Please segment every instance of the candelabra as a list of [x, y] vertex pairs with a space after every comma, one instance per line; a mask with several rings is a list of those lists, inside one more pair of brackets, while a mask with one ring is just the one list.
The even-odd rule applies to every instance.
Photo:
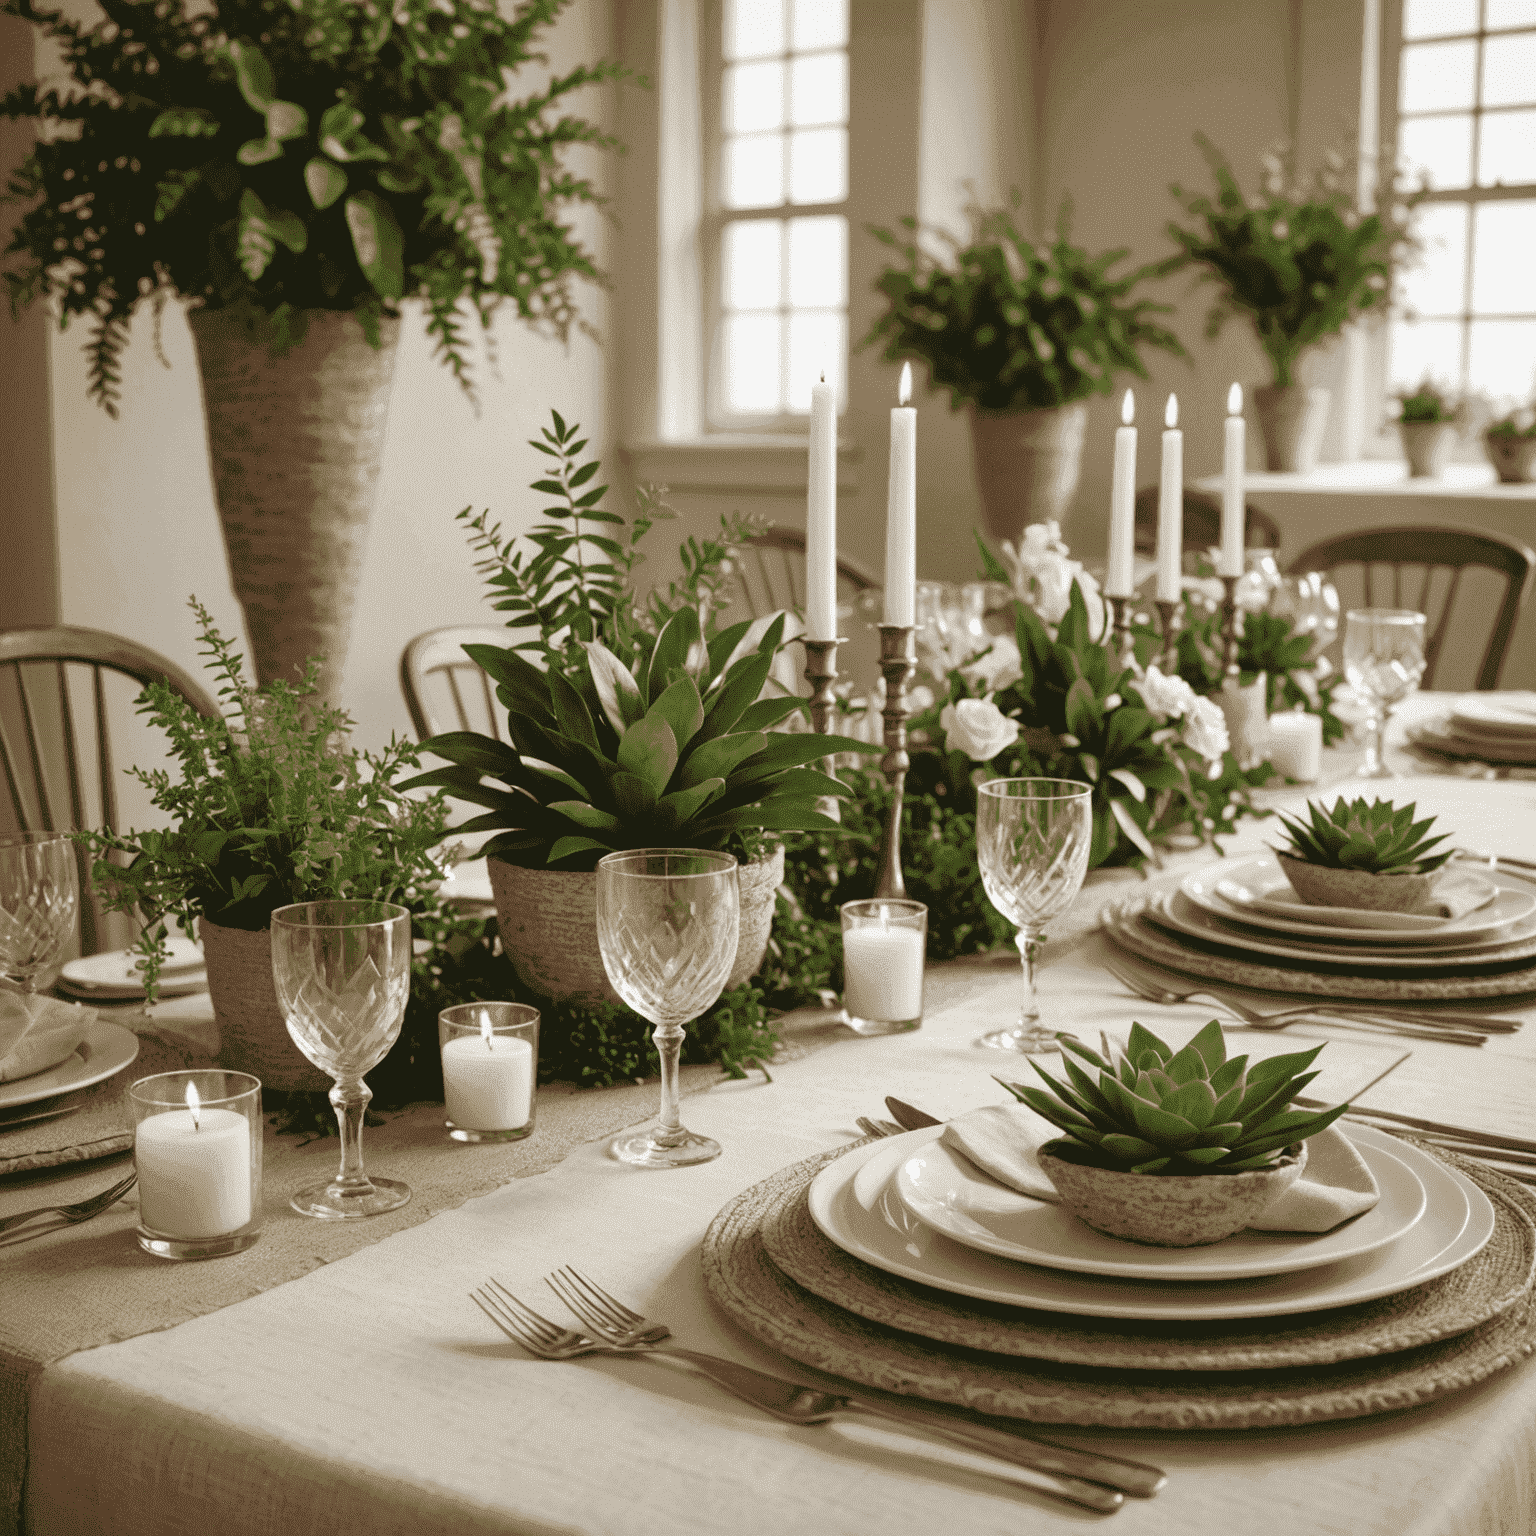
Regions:
[[806, 653], [805, 677], [811, 689], [809, 704], [813, 730], [819, 734], [829, 734], [835, 701], [833, 686], [838, 676], [836, 663], [838, 647], [847, 642], [843, 639], [821, 640], [802, 638]]
[[875, 893], [878, 898], [899, 898], [906, 895], [901, 863], [901, 832], [905, 776], [911, 762], [907, 750], [906, 723], [910, 715], [905, 691], [916, 670], [915, 625], [884, 624], [880, 625], [881, 669], [885, 682], [885, 702], [883, 710], [885, 754], [880, 765], [892, 789], [882, 840]]
[[1111, 651], [1121, 665], [1128, 665], [1134, 656], [1134, 643], [1131, 632], [1131, 613], [1134, 597], [1128, 596], [1107, 596], [1110, 612], [1110, 618], [1107, 637]]
[[1236, 589], [1241, 578], [1223, 574], [1222, 627], [1224, 676], [1230, 680], [1238, 678], [1240, 670], [1238, 661], [1239, 631]]
[[1159, 660], [1160, 667], [1165, 675], [1174, 675], [1178, 669], [1178, 638], [1182, 623], [1182, 599], [1167, 600], [1159, 598], [1154, 601], [1159, 616], [1162, 644]]

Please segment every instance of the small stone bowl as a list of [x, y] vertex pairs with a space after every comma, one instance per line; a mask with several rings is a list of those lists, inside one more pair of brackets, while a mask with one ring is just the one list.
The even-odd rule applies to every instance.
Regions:
[[1071, 1143], [1055, 1139], [1039, 1150], [1039, 1164], [1059, 1192], [1063, 1206], [1087, 1225], [1110, 1236], [1157, 1247], [1208, 1246], [1243, 1229], [1298, 1179], [1308, 1159], [1305, 1142], [1287, 1148], [1274, 1168], [1234, 1173], [1166, 1176], [1105, 1169], [1071, 1157], [1077, 1149]]
[[1439, 870], [1426, 874], [1379, 874], [1366, 871], [1319, 866], [1277, 850], [1276, 856], [1281, 868], [1298, 896], [1307, 904], [1375, 911], [1434, 913], [1433, 892], [1440, 875]]

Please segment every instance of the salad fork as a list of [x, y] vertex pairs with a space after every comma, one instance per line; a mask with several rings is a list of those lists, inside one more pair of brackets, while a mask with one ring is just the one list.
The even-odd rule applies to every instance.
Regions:
[[103, 1212], [127, 1194], [136, 1182], [136, 1169], [118, 1183], [86, 1200], [75, 1204], [38, 1208], [0, 1219], [0, 1234], [45, 1215], [56, 1214], [62, 1216], [67, 1224], [76, 1224], [86, 1221]]

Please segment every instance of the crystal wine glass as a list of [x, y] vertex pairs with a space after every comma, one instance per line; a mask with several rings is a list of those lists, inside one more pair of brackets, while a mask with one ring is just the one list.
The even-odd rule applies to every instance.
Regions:
[[77, 928], [79, 889], [75, 845], [66, 834], [47, 832], [17, 832], [0, 835], [0, 975], [28, 992], [41, 992], [51, 986]]
[[336, 1080], [329, 1094], [342, 1133], [340, 1168], [334, 1180], [309, 1186], [294, 1195], [290, 1204], [301, 1214], [327, 1219], [355, 1219], [379, 1214], [407, 1203], [411, 1193], [405, 1183], [368, 1177], [364, 1169], [361, 1142], [366, 1107], [373, 1095], [362, 1076], [381, 1060], [398, 1036], [408, 1000], [412, 945], [409, 913], [401, 906], [372, 900], [335, 900], [295, 904], [277, 909], [271, 919], [273, 977], [290, 1036], [307, 1059]]
[[1031, 1054], [1049, 1053], [1060, 1049], [1052, 1033], [1041, 1027], [1035, 973], [1046, 924], [1069, 908], [1085, 879], [1092, 836], [1092, 787], [1073, 781], [1039, 778], [997, 779], [979, 786], [976, 836], [979, 862], [985, 891], [994, 906], [1020, 929], [1016, 940], [1023, 964], [1024, 997], [1018, 1027], [988, 1033], [976, 1041], [981, 1045]]
[[614, 1139], [609, 1150], [621, 1161], [648, 1167], [677, 1167], [713, 1160], [722, 1150], [717, 1142], [684, 1129], [679, 1114], [679, 1056], [685, 1023], [695, 1019], [718, 998], [735, 962], [739, 928], [739, 891], [736, 859], [729, 854], [687, 849], [645, 849], [608, 854], [598, 863], [597, 922], [600, 953], [609, 979], [625, 1003], [655, 1026], [652, 1037], [661, 1059], [661, 1110], [654, 1126]]
[[1416, 690], [1425, 669], [1425, 615], [1410, 610], [1366, 608], [1347, 612], [1343, 653], [1345, 675], [1351, 686], [1368, 700], [1372, 709], [1366, 753], [1356, 778], [1389, 779], [1398, 777], [1384, 762], [1384, 738], [1392, 707]]

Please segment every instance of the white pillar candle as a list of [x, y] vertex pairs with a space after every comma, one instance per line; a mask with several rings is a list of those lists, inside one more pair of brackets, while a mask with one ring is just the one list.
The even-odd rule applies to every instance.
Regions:
[[899, 391], [899, 406], [891, 411], [890, 429], [885, 581], [885, 623], [910, 626], [915, 623], [916, 410], [906, 405], [911, 396], [912, 378], [910, 362], [902, 368]]
[[212, 1108], [199, 1111], [175, 1110], [146, 1117], [135, 1128], [135, 1155], [142, 1225], [152, 1232], [168, 1238], [192, 1239], [213, 1237], [237, 1231], [251, 1221], [251, 1121], [236, 1111]]
[[814, 640], [838, 639], [836, 585], [836, 497], [837, 435], [836, 390], [823, 380], [811, 390], [805, 582], [806, 598], [807, 638]]
[[1276, 713], [1269, 718], [1269, 746], [1267, 755], [1276, 772], [1283, 777], [1303, 782], [1313, 782], [1320, 776], [1323, 741], [1323, 723], [1320, 716], [1302, 711]]
[[1242, 388], [1234, 382], [1229, 391], [1225, 429], [1223, 472], [1223, 491], [1219, 575], [1238, 577], [1243, 576], [1245, 564], [1245, 499], [1244, 484], [1246, 451]]
[[1181, 595], [1182, 575], [1182, 499], [1183, 493], [1182, 432], [1177, 429], [1178, 413], [1177, 396], [1170, 394], [1165, 411], [1165, 430], [1162, 435], [1160, 492], [1158, 525], [1156, 598], [1165, 601], [1177, 601]]
[[444, 1042], [442, 1056], [446, 1114], [456, 1127], [484, 1131], [517, 1129], [527, 1124], [530, 1117], [533, 1088], [533, 1053], [530, 1041], [514, 1036], [460, 1036]]
[[904, 1021], [920, 1017], [922, 1010], [925, 934], [917, 928], [895, 925], [874, 924], [847, 929], [843, 935], [844, 959], [844, 1005], [849, 1017], [880, 1021]]
[[1129, 597], [1134, 589], [1134, 507], [1136, 488], [1137, 430], [1134, 425], [1134, 394], [1128, 388], [1123, 398], [1121, 414], [1122, 426], [1115, 431], [1111, 510], [1107, 566], [1104, 591], [1107, 596]]

